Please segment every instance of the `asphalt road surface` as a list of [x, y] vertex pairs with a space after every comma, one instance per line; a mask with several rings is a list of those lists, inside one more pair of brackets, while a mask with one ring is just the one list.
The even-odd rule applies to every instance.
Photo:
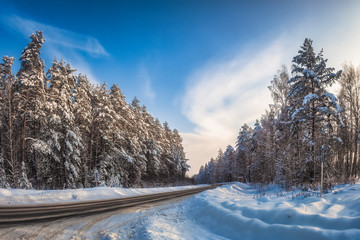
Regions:
[[77, 201], [64, 203], [48, 204], [11, 205], [13, 206], [5, 205], [0, 205], [0, 228], [13, 224], [22, 224], [27, 222], [46, 221], [53, 219], [76, 216], [93, 214], [96, 213], [101, 213], [118, 210], [145, 204], [177, 198], [198, 193], [210, 189], [217, 187], [213, 185], [211, 186], [203, 187], [185, 190], [160, 193], [143, 195], [131, 197], [98, 200], [82, 201]]

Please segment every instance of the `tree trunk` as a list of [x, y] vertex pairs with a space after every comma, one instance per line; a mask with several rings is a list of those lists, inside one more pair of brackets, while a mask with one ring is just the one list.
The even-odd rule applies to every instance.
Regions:
[[17, 188], [19, 187], [18, 176], [18, 170], [14, 156], [14, 152], [13, 133], [13, 124], [12, 117], [13, 119], [12, 106], [12, 89], [11, 91], [12, 84], [9, 83], [8, 90], [7, 89], [8, 97], [8, 107], [9, 127], [8, 125], [9, 131], [8, 137], [9, 143], [9, 150], [10, 160], [13, 176], [13, 180], [15, 188]]
[[310, 177], [311, 178], [310, 182], [315, 181], [315, 171], [316, 167], [315, 156], [315, 113], [315, 108], [314, 104], [315, 104], [313, 101], [312, 106], [312, 138], [312, 142], [311, 151], [312, 157], [313, 169], [312, 169]]
[[23, 127], [22, 144], [22, 160], [25, 164], [26, 162], [26, 136], [27, 118], [26, 116], [27, 112], [28, 99], [29, 93], [29, 87], [26, 92], [25, 107], [24, 112], [23, 123]]

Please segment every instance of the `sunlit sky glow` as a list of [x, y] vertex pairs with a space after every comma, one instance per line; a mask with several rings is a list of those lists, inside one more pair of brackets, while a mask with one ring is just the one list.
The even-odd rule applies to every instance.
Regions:
[[[136, 96], [146, 105], [150, 113], [163, 121], [168, 121], [170, 126], [179, 130], [183, 136], [185, 150], [191, 166], [190, 175], [196, 173], [201, 165], [215, 155], [220, 147], [224, 149], [229, 144], [234, 145], [239, 128], [245, 123], [253, 124], [256, 118], [261, 117], [271, 100], [267, 86], [282, 64], [290, 65], [305, 37], [313, 38], [315, 51], [324, 50], [324, 56], [329, 59], [328, 64], [338, 70], [345, 61], [360, 65], [360, 1], [285, 1], [215, 1], [211, 0], [203, 1], [112, 1], [108, 0], [96, 1], [69, 1], [65, 0], [41, 1], [16, 1], [0, 0], [0, 55], [13, 56], [18, 59], [22, 50], [29, 41], [28, 36], [37, 30], [43, 30], [46, 41], [42, 51], [42, 56], [48, 67], [54, 58], [63, 59], [79, 71], [87, 75], [93, 83], [107, 82], [108, 87], [117, 82], [130, 102]], [[17, 62], [15, 70], [20, 66]]]

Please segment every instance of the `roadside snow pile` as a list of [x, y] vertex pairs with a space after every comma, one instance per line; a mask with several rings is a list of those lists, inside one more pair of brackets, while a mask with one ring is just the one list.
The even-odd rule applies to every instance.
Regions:
[[256, 198], [257, 194], [256, 190], [245, 184], [237, 183], [238, 184], [225, 185], [219, 188], [207, 191], [197, 195], [177, 206], [157, 214], [148, 217], [138, 235], [138, 239], [253, 239], [293, 239], [342, 239], [360, 239], [360, 185], [344, 185], [327, 194], [322, 198], [315, 196], [299, 195], [294, 197], [293, 193], [278, 194], [275, 190], [269, 191], [263, 196]]
[[19, 204], [28, 204], [51, 203], [61, 202], [80, 201], [100, 199], [116, 198], [123, 197], [127, 197], [139, 195], [159, 193], [162, 192], [183, 190], [206, 186], [207, 185], [199, 185], [195, 186], [166, 187], [152, 188], [137, 188], [103, 187], [89, 188], [79, 189], [57, 190], [34, 190], [12, 189], [6, 189], [0, 188], [0, 205]]

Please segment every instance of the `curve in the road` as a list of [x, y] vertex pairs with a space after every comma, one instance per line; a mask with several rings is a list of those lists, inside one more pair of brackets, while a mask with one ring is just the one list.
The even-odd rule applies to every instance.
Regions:
[[198, 193], [206, 190], [216, 188], [215, 184], [210, 186], [202, 187], [185, 190], [167, 192], [129, 197], [95, 200], [49, 204], [14, 205], [0, 205], [0, 224], [14, 224], [23, 222], [57, 218], [95, 213], [116, 210], [122, 208], [131, 207], [137, 205], [158, 201], [184, 196]]

